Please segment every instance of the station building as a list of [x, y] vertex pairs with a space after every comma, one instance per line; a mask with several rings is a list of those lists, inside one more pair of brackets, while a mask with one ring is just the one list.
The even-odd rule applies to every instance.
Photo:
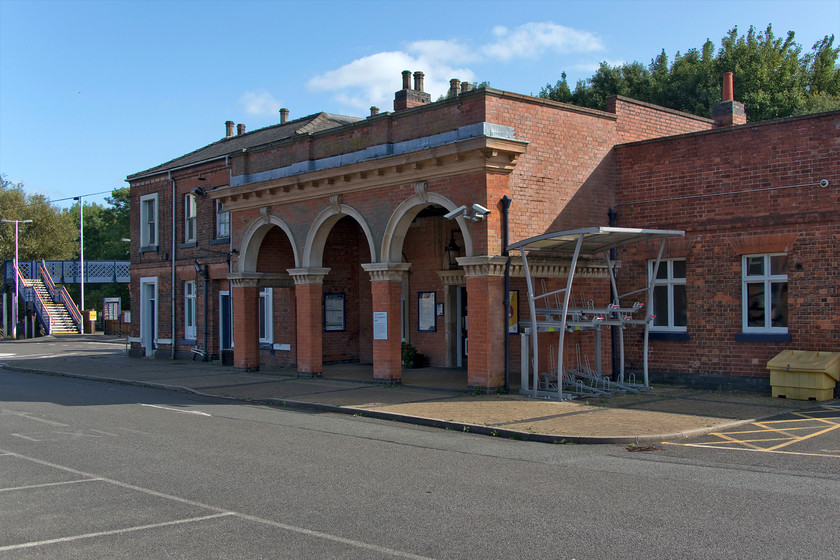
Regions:
[[[219, 358], [241, 369], [294, 368], [300, 375], [320, 375], [325, 363], [354, 362], [371, 365], [373, 379], [392, 384], [402, 379], [403, 344], [410, 344], [428, 366], [466, 369], [469, 387], [494, 392], [519, 371], [525, 283], [521, 259], [505, 250], [509, 243], [546, 233], [600, 225], [685, 230], [686, 237], [670, 241], [656, 281], [650, 369], [661, 376], [727, 376], [766, 382], [765, 362], [783, 348], [828, 350], [840, 340], [840, 264], [840, 133], [840, 112], [747, 124], [742, 104], [732, 99], [731, 74], [724, 80], [723, 97], [710, 120], [618, 96], [600, 111], [453, 81], [448, 96], [434, 103], [423, 87], [423, 73], [405, 71], [391, 113], [373, 108], [366, 119], [320, 113], [292, 120], [283, 108], [278, 124], [250, 132], [228, 120], [223, 139], [156, 167], [127, 176], [131, 194], [132, 354], [138, 356]], [[613, 262], [622, 289], [647, 279], [652, 248], [642, 245], [620, 249]], [[583, 301], [610, 297], [602, 287], [609, 263], [587, 259], [578, 264], [576, 297]], [[568, 276], [569, 259], [550, 255], [536, 262], [540, 290], [552, 290]], [[569, 360], [595, 349], [590, 337], [567, 337]], [[627, 357], [631, 367], [642, 360], [640, 344], [628, 333]], [[613, 353], [607, 344], [598, 358], [609, 364]]]

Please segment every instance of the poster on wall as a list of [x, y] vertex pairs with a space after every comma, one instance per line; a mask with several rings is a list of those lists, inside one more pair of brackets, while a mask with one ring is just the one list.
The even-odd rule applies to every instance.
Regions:
[[388, 320], [387, 318], [388, 312], [373, 312], [373, 340], [387, 340], [387, 324]]
[[345, 331], [345, 294], [324, 294], [324, 331]]
[[423, 332], [435, 332], [436, 328], [436, 296], [435, 292], [418, 292], [418, 331]]
[[508, 332], [511, 334], [517, 334], [519, 329], [518, 320], [519, 315], [518, 300], [518, 290], [509, 290], [508, 315]]

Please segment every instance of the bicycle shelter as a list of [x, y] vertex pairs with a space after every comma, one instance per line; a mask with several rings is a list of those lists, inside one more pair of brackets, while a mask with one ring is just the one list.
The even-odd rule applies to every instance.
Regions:
[[[651, 304], [653, 297], [654, 284], [667, 238], [684, 236], [684, 231], [607, 227], [592, 227], [540, 235], [508, 245], [507, 251], [520, 250], [527, 285], [530, 322], [531, 361], [524, 359], [528, 348], [523, 348], [523, 365], [521, 393], [536, 397], [555, 398], [565, 400], [584, 395], [593, 396], [609, 394], [613, 391], [626, 392], [649, 387], [648, 366], [648, 348], [650, 324], [653, 319]], [[656, 260], [645, 287], [619, 295], [610, 250], [625, 245], [659, 240], [659, 247]], [[572, 287], [579, 256], [586, 255], [595, 257], [604, 254], [609, 272], [611, 301], [600, 308], [592, 302], [583, 302], [579, 305], [570, 305]], [[535, 293], [532, 272], [528, 262], [528, 253], [535, 254], [572, 255], [565, 288], [539, 294]], [[564, 370], [564, 345], [566, 332], [590, 330], [595, 332], [596, 366], [594, 370], [588, 367]], [[624, 358], [624, 329], [628, 326], [644, 326], [643, 366], [644, 384], [625, 383]], [[619, 374], [617, 383], [601, 372], [601, 329], [606, 326], [617, 326], [619, 342]], [[559, 336], [556, 375], [539, 370], [539, 333], [557, 332]], [[630, 296], [646, 292], [646, 301], [622, 304]], [[550, 306], [552, 296], [556, 305]], [[564, 384], [569, 390], [564, 393]]]

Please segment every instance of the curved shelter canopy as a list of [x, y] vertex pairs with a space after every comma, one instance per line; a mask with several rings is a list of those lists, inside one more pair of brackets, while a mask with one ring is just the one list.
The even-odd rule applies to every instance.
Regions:
[[[556, 379], [556, 397], [561, 400], [569, 397], [562, 392], [564, 383], [577, 388], [583, 387], [583, 381], [572, 377], [587, 377], [589, 373], [599, 382], [608, 383], [600, 370], [600, 329], [606, 325], [619, 327], [620, 339], [620, 368], [619, 383], [624, 383], [623, 327], [634, 325], [644, 325], [644, 386], [648, 388], [648, 350], [649, 328], [652, 319], [651, 306], [654, 284], [666, 240], [671, 237], [683, 237], [684, 231], [605, 227], [592, 227], [549, 233], [527, 239], [508, 245], [507, 251], [520, 250], [526, 277], [531, 323], [532, 354], [531, 358], [532, 378], [528, 374], [528, 367], [523, 367], [521, 391], [536, 396], [555, 397], [549, 388], [551, 375], [539, 374], [538, 335], [540, 331], [559, 331], [559, 340]], [[646, 287], [622, 295], [618, 294], [609, 251], [625, 244], [660, 240], [658, 255]], [[608, 265], [612, 296], [610, 303], [601, 307], [571, 308], [569, 302], [578, 258], [581, 254], [596, 255], [603, 253]], [[529, 252], [543, 252], [571, 255], [571, 260], [566, 288], [547, 293], [536, 295], [527, 256]], [[564, 341], [566, 329], [594, 329], [597, 339], [596, 358], [597, 370], [593, 372], [565, 372], [563, 363]], [[622, 304], [622, 298], [643, 292], [648, 296], [644, 306]], [[562, 307], [547, 307], [551, 297], [563, 293]], [[643, 309], [644, 319], [633, 318]], [[544, 391], [540, 391], [541, 376], [545, 378], [542, 382]], [[539, 308], [536, 302], [544, 302]]]

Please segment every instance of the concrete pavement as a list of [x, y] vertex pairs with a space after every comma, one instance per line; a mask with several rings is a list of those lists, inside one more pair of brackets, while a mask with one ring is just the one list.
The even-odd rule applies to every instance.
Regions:
[[371, 365], [343, 364], [326, 366], [321, 378], [298, 378], [295, 370], [283, 369], [245, 373], [218, 364], [176, 360], [126, 357], [124, 338], [96, 335], [0, 341], [0, 362], [8, 369], [179, 390], [203, 395], [271, 405], [352, 414], [503, 437], [558, 443], [647, 443], [699, 435], [775, 415], [819, 406], [814, 402], [771, 398], [769, 384], [766, 394], [729, 391], [713, 391], [662, 384], [640, 394], [561, 402], [536, 399], [517, 394], [515, 385], [511, 394], [476, 395], [467, 391], [466, 372], [460, 369], [430, 368], [404, 371], [402, 385], [384, 386], [372, 383]]

